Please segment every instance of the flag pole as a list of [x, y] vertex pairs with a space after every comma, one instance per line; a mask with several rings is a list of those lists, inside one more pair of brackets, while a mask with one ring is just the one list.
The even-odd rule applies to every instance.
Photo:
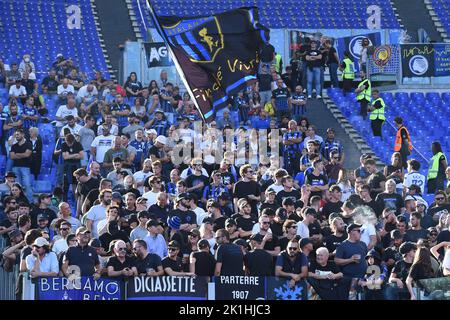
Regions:
[[195, 106], [199, 112], [204, 122], [206, 122], [202, 111], [198, 104], [192, 91], [189, 85], [182, 69], [172, 49], [165, 33], [156, 15], [150, 2], [150, 0], [146, 0], [147, 8], [149, 9], [150, 15], [156, 28], [158, 32], [161, 36], [166, 45], [168, 51], [171, 56], [173, 61], [182, 81], [186, 88]]

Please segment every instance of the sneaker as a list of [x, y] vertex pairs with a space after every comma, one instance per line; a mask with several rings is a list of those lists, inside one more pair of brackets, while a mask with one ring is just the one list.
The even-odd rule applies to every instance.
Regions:
[[320, 99], [323, 97], [321, 95], [316, 95], [318, 96], [315, 98]]
[[310, 95], [308, 95], [308, 99], [311, 99], [313, 97]]

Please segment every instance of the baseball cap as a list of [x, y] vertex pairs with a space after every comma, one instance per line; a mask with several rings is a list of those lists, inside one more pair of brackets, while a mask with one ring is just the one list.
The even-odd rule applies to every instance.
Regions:
[[173, 240], [168, 243], [168, 248], [178, 248], [178, 249], [180, 248], [180, 244], [177, 242], [179, 241]]
[[282, 205], [283, 206], [294, 206], [295, 204], [295, 202], [291, 199], [293, 198], [285, 198], [284, 200], [283, 198]]
[[76, 235], [80, 234], [84, 234], [89, 233], [91, 232], [85, 227], [84, 226], [77, 228], [77, 229], [75, 233]]
[[408, 195], [406, 196], [404, 201], [407, 202], [405, 201], [410, 201], [410, 200], [414, 201], [417, 199], [413, 197], [414, 196]]
[[308, 238], [302, 238], [299, 243], [300, 248], [302, 248], [309, 244], [310, 244], [314, 243]]
[[223, 192], [223, 191], [219, 194], [218, 199], [229, 200], [230, 197], [228, 193], [227, 192]]
[[90, 246], [94, 248], [98, 248], [102, 247], [101, 243], [99, 239], [93, 238], [95, 239], [91, 239], [89, 243], [89, 247]]
[[153, 226], [158, 226], [159, 224], [157, 220], [153, 219], [151, 220], [149, 220], [146, 224], [146, 228], [152, 227]]
[[137, 214], [131, 214], [129, 216], [128, 214], [126, 221], [129, 223], [127, 224], [135, 223], [139, 223], [137, 216]]
[[164, 145], [168, 144], [167, 143], [167, 138], [164, 136], [161, 135], [157, 137], [155, 141], [156, 142], [158, 142]]
[[149, 218], [149, 214], [148, 211], [142, 210], [143, 211], [139, 211], [137, 214], [137, 218], [143, 218], [145, 217]]
[[154, 112], [155, 114], [158, 113], [164, 114], [164, 112], [160, 109], [156, 109]]
[[264, 237], [264, 236], [258, 233], [259, 234], [253, 234], [250, 238], [250, 240], [257, 241], [255, 242], [261, 243]]
[[193, 230], [192, 228], [188, 234], [189, 235], [193, 235], [198, 237], [199, 239], [200, 237], [200, 233], [199, 229], [195, 228], [193, 228]]
[[37, 216], [37, 221], [39, 221], [48, 220], [49, 218], [47, 214], [46, 213], [42, 213]]
[[213, 199], [209, 199], [211, 200], [208, 200], [206, 207], [208, 208], [211, 207], [220, 208], [220, 207], [219, 203], [213, 200]]
[[248, 205], [249, 205], [248, 201], [246, 200], [242, 201], [239, 203], [239, 208], [243, 208]]
[[349, 233], [353, 230], [357, 228], [361, 228], [362, 226], [362, 225], [354, 223], [353, 223], [348, 226], [347, 227], [347, 233]]
[[43, 193], [41, 194], [40, 194], [38, 198], [39, 200], [40, 201], [46, 198], [51, 198], [52, 196], [51, 194]]
[[197, 245], [198, 245], [199, 249], [200, 248], [210, 247], [210, 245], [208, 241], [205, 239], [203, 239], [199, 241]]
[[428, 204], [427, 201], [426, 201], [422, 198], [417, 198], [416, 201], [416, 205], [421, 205], [425, 206], [426, 210], [428, 208]]
[[232, 225], [236, 226], [237, 225], [236, 221], [232, 218], [228, 218], [225, 222], [225, 226], [230, 226], [228, 225], [234, 226]]
[[365, 258], [368, 259], [370, 257], [372, 257], [378, 260], [381, 260], [381, 256], [380, 255], [375, 249], [371, 249], [367, 254]]
[[43, 237], [39, 237], [34, 241], [33, 246], [43, 247], [44, 246], [49, 246], [49, 242]]
[[19, 229], [15, 229], [13, 230], [8, 233], [8, 237], [11, 239], [13, 239], [13, 238], [18, 236], [21, 235], [21, 231]]
[[112, 199], [122, 199], [122, 195], [118, 192], [116, 191], [117, 192], [113, 192], [112, 195]]
[[212, 224], [214, 223], [214, 219], [210, 217], [205, 217], [202, 221], [202, 223], [208, 223]]
[[6, 178], [10, 177], [17, 178], [16, 174], [14, 172], [10, 171], [8, 171], [5, 176], [5, 178]]
[[154, 129], [149, 129], [144, 131], [146, 132], [144, 133], [148, 134], [152, 134], [157, 135], [157, 131]]
[[63, 54], [62, 53], [58, 53], [56, 57], [58, 58], [63, 57]]
[[394, 230], [392, 230], [390, 234], [391, 238], [395, 240], [398, 239], [396, 240], [400, 239], [403, 239], [403, 235], [401, 234], [400, 230], [396, 229]]
[[411, 250], [416, 250], [417, 248], [416, 244], [413, 243], [408, 241], [408, 242], [403, 243], [400, 247], [399, 250], [402, 255], [408, 254]]
[[192, 199], [189, 193], [182, 193], [178, 195], [176, 199], [177, 202], [183, 200], [183, 199], [187, 200], [191, 200]]
[[272, 188], [268, 188], [266, 191], [267, 194], [276, 194], [277, 192]]
[[139, 197], [138, 199], [137, 197], [136, 203], [139, 204], [143, 203], [144, 202], [148, 201], [148, 199], [144, 197]]

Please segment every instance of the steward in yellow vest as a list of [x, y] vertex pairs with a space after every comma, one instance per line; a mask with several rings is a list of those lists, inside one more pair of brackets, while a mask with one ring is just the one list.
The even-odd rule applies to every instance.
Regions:
[[361, 81], [358, 85], [358, 88], [354, 90], [357, 94], [356, 100], [360, 103], [360, 114], [363, 118], [365, 120], [367, 116], [367, 110], [369, 102], [370, 104], [372, 91], [371, 84], [370, 80], [366, 78], [366, 73], [363, 69], [360, 71]]
[[341, 70], [342, 74], [343, 87], [344, 95], [345, 96], [347, 92], [351, 92], [353, 85], [353, 81], [355, 78], [355, 67], [354, 62], [350, 59], [351, 55], [350, 52], [346, 51], [344, 53], [344, 58], [339, 69]]
[[432, 148], [433, 156], [429, 164], [429, 169], [427, 177], [427, 185], [428, 193], [434, 193], [439, 190], [444, 190], [445, 171], [448, 165], [447, 159], [443, 152], [442, 153], [442, 148], [439, 142], [436, 141], [432, 143]]
[[384, 100], [380, 97], [379, 92], [379, 90], [374, 90], [373, 89], [372, 94], [373, 101], [369, 109], [370, 114], [371, 126], [374, 136], [377, 136], [382, 137], [382, 131], [381, 129], [386, 119], [385, 116], [385, 105]]

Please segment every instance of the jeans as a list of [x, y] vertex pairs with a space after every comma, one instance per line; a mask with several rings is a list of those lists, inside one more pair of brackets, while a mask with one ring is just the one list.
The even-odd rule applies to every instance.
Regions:
[[25, 192], [27, 197], [31, 204], [32, 202], [33, 204], [33, 192], [32, 190], [30, 177], [31, 175], [30, 168], [28, 167], [13, 167], [12, 169], [15, 174], [16, 174], [17, 178], [17, 182], [19, 182], [22, 187], [25, 188]]
[[306, 61], [302, 61], [302, 67], [301, 84], [304, 89], [305, 89], [307, 84], [307, 63]]
[[321, 93], [321, 87], [320, 80], [321, 72], [321, 68], [317, 67], [318, 68], [312, 68], [314, 69], [307, 68], [307, 92], [308, 96], [312, 95], [313, 86], [313, 82], [314, 82], [316, 91], [316, 95], [320, 95]]
[[333, 88], [339, 88], [339, 82], [337, 73], [338, 69], [338, 64], [334, 63], [332, 63], [329, 65], [330, 81]]

